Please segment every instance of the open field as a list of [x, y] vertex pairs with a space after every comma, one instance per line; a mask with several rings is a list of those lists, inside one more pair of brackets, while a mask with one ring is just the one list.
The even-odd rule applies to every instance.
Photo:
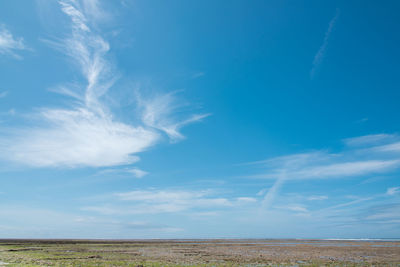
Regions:
[[377, 266], [400, 266], [400, 242], [394, 241], [347, 241], [338, 240], [334, 241], [318, 240], [134, 240], [130, 241], [112, 240], [9, 240], [0, 240], [0, 266], [270, 266]]

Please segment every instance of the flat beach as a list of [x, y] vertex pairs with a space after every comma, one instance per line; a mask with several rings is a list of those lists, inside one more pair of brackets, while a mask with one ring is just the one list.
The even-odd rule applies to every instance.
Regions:
[[0, 240], [0, 265], [9, 266], [400, 266], [400, 241], [376, 240], [307, 240], [279, 239], [255, 240], [251, 239], [185, 240], [35, 240], [12, 240]]

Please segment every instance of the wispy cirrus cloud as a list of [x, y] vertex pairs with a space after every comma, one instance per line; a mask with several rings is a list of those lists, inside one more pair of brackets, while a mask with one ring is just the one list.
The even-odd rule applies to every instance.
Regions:
[[270, 207], [275, 198], [278, 196], [280, 189], [286, 181], [296, 180], [317, 179], [334, 179], [350, 177], [369, 176], [375, 174], [385, 174], [400, 168], [400, 155], [397, 150], [399, 136], [395, 135], [380, 134], [378, 135], [369, 135], [346, 139], [344, 141], [346, 145], [343, 150], [337, 153], [330, 153], [325, 150], [289, 155], [256, 162], [250, 164], [255, 164], [264, 169], [261, 173], [252, 175], [253, 178], [272, 179], [276, 180], [274, 184], [265, 193], [263, 202], [265, 207]]
[[371, 135], [367, 135], [358, 137], [350, 138], [345, 139], [344, 142], [347, 146], [355, 147], [366, 146], [377, 145], [381, 145], [386, 143], [390, 143], [399, 138], [397, 136], [393, 134], [373, 134]]
[[392, 152], [397, 153], [395, 152], [400, 152], [400, 142], [395, 142], [393, 143], [392, 143], [380, 146], [375, 148], [376, 151], [385, 152]]
[[[400, 159], [396, 159], [394, 160], [372, 160], [358, 161], [338, 163], [328, 163], [325, 165], [307, 166], [303, 166], [297, 169], [290, 170], [285, 172], [284, 176], [287, 179], [319, 179], [341, 177], [345, 177], [361, 175], [365, 174], [374, 173], [384, 172], [396, 168], [400, 166]], [[282, 171], [278, 169], [271, 173], [264, 174], [254, 176], [252, 177], [265, 178], [274, 178], [282, 176]]]
[[365, 210], [361, 217], [362, 218], [368, 222], [385, 223], [400, 223], [400, 203], [389, 203], [384, 204], [381, 204], [372, 206]]
[[159, 130], [165, 133], [174, 142], [184, 138], [184, 136], [180, 133], [180, 129], [184, 126], [191, 123], [199, 121], [211, 114], [197, 114], [182, 118], [181, 110], [185, 107], [185, 103], [176, 101], [174, 94], [176, 93], [169, 93], [167, 94], [153, 96], [150, 98], [146, 98], [142, 96], [138, 95], [138, 103], [142, 110], [141, 118], [145, 125]]
[[[76, 65], [85, 81], [85, 84], [69, 84], [58, 87], [57, 92], [74, 97], [76, 101], [71, 103], [71, 108], [42, 108], [30, 118], [36, 122], [34, 126], [24, 126], [10, 130], [0, 138], [1, 158], [7, 160], [35, 167], [78, 167], [82, 166], [103, 167], [134, 163], [139, 160], [137, 153], [144, 151], [160, 142], [163, 131], [174, 141], [184, 138], [179, 130], [186, 124], [200, 120], [206, 115], [195, 115], [181, 120], [182, 116], [177, 117], [173, 115], [178, 109], [171, 94], [160, 94], [153, 98], [138, 101], [139, 105], [143, 107], [143, 111], [132, 115], [142, 119], [135, 124], [127, 123], [116, 118], [106, 101], [105, 97], [119, 75], [115, 65], [108, 58], [110, 47], [109, 43], [103, 38], [97, 27], [91, 27], [97, 20], [106, 16], [97, 0], [59, 0], [59, 5], [63, 13], [70, 20], [70, 32], [67, 38], [59, 42], [48, 41], [47, 43], [63, 53]], [[134, 170], [133, 174], [139, 177], [145, 176], [144, 172]]]
[[375, 134], [373, 135], [369, 135], [353, 138], [346, 139], [344, 140], [347, 145], [355, 147], [362, 147], [368, 150], [372, 153], [378, 153], [376, 152], [387, 153], [395, 154], [400, 152], [400, 136], [393, 134]]
[[141, 178], [147, 175], [149, 173], [145, 171], [138, 168], [130, 168], [132, 169], [128, 169], [125, 171], [132, 174], [137, 178]]
[[295, 212], [302, 213], [307, 213], [310, 211], [307, 208], [302, 205], [296, 204], [291, 204], [293, 205], [282, 206], [278, 208], [283, 209], [284, 209]]
[[111, 168], [107, 168], [102, 170], [96, 173], [98, 174], [95, 175], [102, 175], [100, 176], [108, 175], [112, 175], [113, 177], [118, 176], [130, 177], [141, 178], [149, 174], [148, 173], [148, 172], [143, 170], [136, 167], [122, 167], [118, 166], [120, 167]]
[[26, 46], [24, 42], [23, 38], [15, 38], [12, 34], [6, 27], [5, 25], [0, 24], [0, 54], [13, 56], [14, 58], [21, 59], [21, 56], [16, 53], [16, 51], [26, 49]]
[[340, 13], [340, 9], [336, 9], [336, 11], [335, 16], [330, 20], [329, 25], [324, 37], [323, 42], [316, 54], [315, 53], [314, 59], [312, 63], [312, 68], [310, 72], [310, 76], [312, 80], [315, 76], [318, 70], [324, 59], [328, 44], [331, 34], [339, 17]]
[[392, 188], [388, 188], [386, 194], [388, 195], [392, 195], [390, 196], [400, 194], [400, 187], [390, 187]]
[[252, 205], [258, 201], [258, 200], [252, 197], [240, 197], [228, 198], [215, 196], [215, 192], [211, 190], [202, 190], [198, 191], [186, 190], [172, 190], [166, 189], [162, 190], [156, 189], [151, 189], [147, 190], [137, 190], [126, 192], [114, 193], [111, 197], [111, 205], [109, 198], [107, 203], [99, 205], [82, 207], [82, 209], [86, 211], [91, 211], [104, 214], [148, 214], [171, 213], [194, 211], [198, 212], [204, 210], [210, 213], [210, 208], [213, 212], [222, 208], [234, 208], [240, 206]]
[[325, 195], [315, 195], [308, 197], [307, 200], [312, 201], [316, 201], [327, 200], [329, 197]]

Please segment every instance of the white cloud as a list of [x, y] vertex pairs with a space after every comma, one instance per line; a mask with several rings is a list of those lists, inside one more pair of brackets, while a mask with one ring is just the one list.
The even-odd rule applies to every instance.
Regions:
[[375, 152], [387, 153], [391, 152], [392, 153], [400, 152], [400, 136], [396, 134], [376, 134], [372, 135], [369, 135], [358, 137], [346, 139], [344, 141], [348, 146], [353, 147], [361, 147], [370, 151], [370, 153], [377, 153]]
[[102, 20], [108, 17], [108, 14], [102, 10], [104, 9], [101, 8], [100, 1], [98, 0], [83, 0], [82, 3], [83, 9], [85, 12], [85, 13], [91, 20], [96, 21]]
[[378, 151], [385, 152], [400, 152], [400, 142], [395, 142], [393, 143], [381, 146], [374, 148]]
[[132, 222], [124, 223], [118, 222], [115, 224], [120, 225], [130, 229], [145, 230], [149, 230], [153, 231], [156, 230], [160, 230], [166, 232], [171, 232], [171, 233], [175, 232], [179, 232], [184, 230], [183, 228], [171, 227], [163, 225], [151, 223], [146, 221], [136, 221]]
[[355, 176], [372, 173], [386, 171], [396, 168], [400, 165], [400, 160], [369, 160], [365, 161], [361, 161], [340, 163], [332, 164], [324, 166], [319, 166], [307, 168], [288, 174], [293, 177], [296, 177], [300, 179], [305, 178], [321, 178], [338, 177]]
[[202, 206], [200, 207], [209, 206], [230, 206], [232, 205], [231, 201], [225, 198], [220, 198], [206, 197], [210, 194], [208, 191], [185, 191], [151, 190], [145, 191], [138, 190], [130, 192], [122, 193], [115, 194], [120, 200], [129, 201], [135, 201], [145, 203], [149, 203], [160, 204], [164, 207], [170, 208], [174, 207], [174, 210], [186, 209], [187, 207], [194, 206]]
[[262, 196], [266, 193], [268, 192], [268, 188], [263, 188], [265, 189], [262, 189], [258, 192], [255, 194], [258, 196]]
[[47, 128], [33, 128], [18, 132], [19, 136], [13, 136], [13, 144], [7, 144], [6, 150], [7, 154], [2, 156], [10, 157], [14, 161], [37, 167], [54, 166], [65, 166], [69, 167], [86, 166], [91, 166], [96, 167], [135, 163], [139, 158], [132, 154], [142, 151], [152, 145], [157, 141], [157, 134], [140, 127], [134, 127], [118, 122], [113, 121], [111, 117], [101, 116], [83, 108], [75, 110], [43, 110], [41, 115], [47, 124]]
[[[275, 179], [284, 176], [285, 180], [302, 179], [317, 179], [341, 177], [357, 176], [366, 174], [386, 172], [394, 169], [400, 167], [400, 159], [370, 160], [366, 160], [342, 162], [335, 162], [335, 160], [344, 160], [340, 157], [331, 156], [331, 160], [319, 161], [308, 160], [308, 159], [299, 165], [293, 165], [286, 163], [282, 166], [261, 174], [251, 176], [257, 178]], [[293, 154], [288, 162], [292, 162], [296, 156]], [[300, 154], [302, 160], [305, 154]]]
[[26, 49], [26, 47], [24, 43], [23, 38], [14, 38], [14, 37], [5, 26], [0, 24], [0, 54], [9, 55], [10, 55], [18, 59], [22, 58], [17, 54], [16, 55], [15, 50], [22, 50]]
[[320, 200], [324, 200], [328, 199], [328, 196], [322, 195], [314, 195], [316, 196], [311, 196], [306, 199], [310, 201]]
[[344, 141], [346, 145], [354, 147], [361, 146], [368, 146], [381, 144], [386, 142], [390, 142], [398, 138], [396, 137], [398, 136], [391, 134], [374, 134], [372, 135], [368, 135], [345, 139]]
[[158, 202], [166, 202], [170, 201], [179, 202], [185, 202], [189, 200], [196, 199], [203, 197], [208, 194], [204, 191], [195, 192], [187, 191], [178, 191], [156, 190], [136, 190], [131, 192], [119, 193], [115, 194], [120, 200], [129, 201], [141, 201], [157, 203]]
[[252, 197], [238, 197], [237, 200], [239, 202], [246, 203], [257, 202], [257, 199], [256, 199]]
[[172, 141], [177, 141], [183, 138], [183, 136], [179, 131], [182, 127], [186, 125], [200, 120], [210, 115], [208, 114], [199, 114], [193, 115], [189, 117], [183, 118], [179, 115], [181, 111], [186, 105], [181, 102], [178, 103], [174, 97], [174, 93], [168, 93], [170, 94], [158, 95], [154, 96], [151, 98], [145, 98], [142, 96], [138, 95], [138, 100], [139, 104], [142, 109], [142, 120], [144, 124], [148, 126], [162, 131], [166, 133]]
[[196, 191], [170, 190], [160, 190], [154, 189], [150, 190], [136, 190], [128, 192], [116, 193], [113, 196], [115, 201], [119, 201], [117, 206], [108, 204], [93, 206], [82, 207], [83, 210], [98, 212], [105, 214], [145, 214], [172, 213], [193, 210], [196, 212], [213, 212], [219, 208], [226, 208], [243, 207], [257, 202], [256, 198], [248, 197], [239, 197], [235, 198], [215, 197], [210, 190]]
[[133, 176], [136, 178], [141, 178], [149, 174], [147, 172], [136, 167], [119, 167], [121, 166], [114, 168], [108, 168], [98, 171], [96, 175], [98, 176], [105, 175], [112, 175], [113, 177], [118, 176], [132, 177]]
[[[133, 116], [142, 116], [143, 120], [135, 125], [126, 123], [116, 118], [107, 104], [104, 97], [112, 86], [118, 74], [107, 56], [110, 47], [108, 43], [95, 28], [90, 27], [92, 21], [104, 17], [105, 13], [101, 11], [97, 0], [59, 0], [61, 9], [71, 22], [71, 31], [68, 38], [60, 42], [48, 42], [52, 46], [66, 54], [77, 66], [86, 81], [85, 85], [76, 84], [60, 86], [57, 91], [77, 99], [69, 109], [43, 108], [30, 119], [37, 125], [33, 127], [22, 127], [10, 130], [6, 136], [0, 136], [0, 158], [6, 160], [36, 167], [70, 167], [89, 166], [93, 167], [112, 166], [135, 163], [139, 158], [136, 154], [149, 148], [161, 140], [160, 130], [165, 132], [174, 140], [184, 138], [178, 130], [186, 124], [200, 120], [206, 115], [194, 115], [182, 120], [174, 116], [176, 106], [173, 95], [169, 94], [147, 99], [139, 103], [144, 107], [143, 115], [133, 113]], [[146, 173], [138, 169], [130, 169], [136, 177], [143, 177]]]
[[394, 220], [394, 223], [398, 224], [400, 221], [400, 204], [398, 203], [394, 203], [390, 204], [387, 204], [377, 205], [369, 209], [365, 218], [366, 220], [377, 221], [381, 223], [386, 221], [390, 222]]
[[356, 196], [352, 196], [350, 197], [356, 199], [351, 201], [339, 204], [325, 208], [322, 209], [317, 212], [319, 212], [329, 210], [333, 211], [331, 210], [341, 209], [345, 207], [353, 206], [367, 201], [374, 200], [376, 196], [367, 197], [361, 198]]
[[126, 172], [131, 173], [136, 177], [139, 178], [141, 178], [147, 175], [149, 173], [147, 172], [137, 168], [133, 168], [131, 169], [126, 170]]
[[400, 187], [390, 187], [392, 188], [388, 188], [386, 194], [389, 195], [395, 195], [400, 193]]
[[195, 79], [203, 76], [206, 74], [203, 72], [197, 72], [192, 75], [192, 79]]
[[307, 208], [301, 205], [293, 204], [294, 205], [289, 205], [281, 207], [278, 208], [290, 210], [291, 211], [303, 213], [307, 213], [309, 212]]
[[264, 197], [262, 204], [265, 209], [268, 209], [272, 204], [272, 203], [278, 194], [280, 189], [282, 186], [286, 178], [285, 176], [279, 176], [273, 186], [270, 188]]
[[319, 67], [322, 63], [323, 59], [325, 55], [328, 44], [329, 39], [332, 32], [339, 17], [340, 11], [341, 10], [337, 9], [335, 15], [331, 20], [329, 23], [328, 29], [325, 33], [324, 39], [322, 44], [314, 57], [313, 63], [312, 64], [312, 68], [310, 72], [310, 76], [312, 80], [313, 79]]
[[129, 206], [124, 207], [110, 205], [94, 206], [86, 206], [81, 209], [85, 211], [90, 211], [102, 214], [109, 215], [118, 214], [116, 215], [137, 214], [150, 214], [167, 213], [171, 213], [180, 212], [185, 210], [187, 208], [179, 205], [163, 204], [151, 205], [145, 204]]
[[207, 217], [212, 217], [217, 216], [220, 214], [217, 212], [213, 211], [207, 212], [209, 211], [205, 211], [203, 212], [193, 212], [189, 215], [199, 218], [202, 218], [208, 220], [209, 218]]
[[334, 154], [329, 154], [325, 151], [312, 151], [314, 152], [302, 153], [294, 154], [276, 157], [270, 159], [247, 163], [247, 165], [260, 165], [270, 167], [279, 167], [286, 166], [292, 168], [297, 168], [305, 165], [311, 162], [316, 163], [321, 162], [325, 162], [337, 156]]
[[374, 173], [380, 173], [389, 171], [399, 167], [400, 165], [400, 160], [373, 160], [339, 163], [333, 163], [326, 165], [312, 166], [310, 162], [305, 163], [303, 166], [298, 166], [294, 169], [290, 169], [294, 166], [287, 165], [282, 169], [274, 170], [270, 173], [252, 176], [261, 178], [276, 179], [276, 181], [264, 197], [263, 204], [264, 208], [269, 208], [274, 200], [278, 195], [281, 188], [285, 181], [289, 180], [306, 179], [316, 179], [339, 178], [366, 175]]
[[[276, 179], [275, 183], [264, 196], [263, 205], [267, 209], [278, 195], [281, 187], [286, 181], [310, 179], [326, 179], [352, 177], [366, 176], [379, 173], [382, 174], [390, 172], [400, 167], [400, 156], [394, 152], [400, 151], [397, 135], [379, 134], [346, 139], [345, 140], [347, 147], [338, 153], [329, 153], [323, 150], [306, 153], [295, 154], [254, 162], [246, 165], [257, 165], [263, 167], [264, 171], [254, 175], [249, 176], [253, 178]], [[313, 197], [308, 200], [321, 200], [326, 198]], [[260, 192], [260, 196], [265, 192]]]

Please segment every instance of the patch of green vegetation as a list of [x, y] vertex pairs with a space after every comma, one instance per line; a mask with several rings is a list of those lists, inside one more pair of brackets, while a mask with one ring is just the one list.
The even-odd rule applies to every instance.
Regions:
[[[33, 267], [42, 266], [98, 266], [121, 266], [144, 267], [219, 267], [239, 266], [252, 267], [277, 266], [297, 266], [302, 267], [327, 266], [354, 266], [352, 267], [373, 265], [378, 266], [400, 266], [399, 264], [385, 263], [378, 263], [335, 261], [330, 260], [310, 261], [293, 260], [288, 258], [278, 262], [274, 262], [267, 259], [250, 259], [240, 255], [230, 257], [214, 258], [206, 253], [202, 254], [200, 250], [195, 246], [191, 248], [186, 245], [174, 244], [174, 249], [187, 256], [176, 258], [168, 251], [173, 252], [171, 244], [163, 243], [145, 243], [89, 242], [56, 241], [20, 242], [16, 241], [15, 243], [0, 243], [0, 266], [12, 267], [17, 266]], [[158, 254], [161, 250], [165, 253]]]

